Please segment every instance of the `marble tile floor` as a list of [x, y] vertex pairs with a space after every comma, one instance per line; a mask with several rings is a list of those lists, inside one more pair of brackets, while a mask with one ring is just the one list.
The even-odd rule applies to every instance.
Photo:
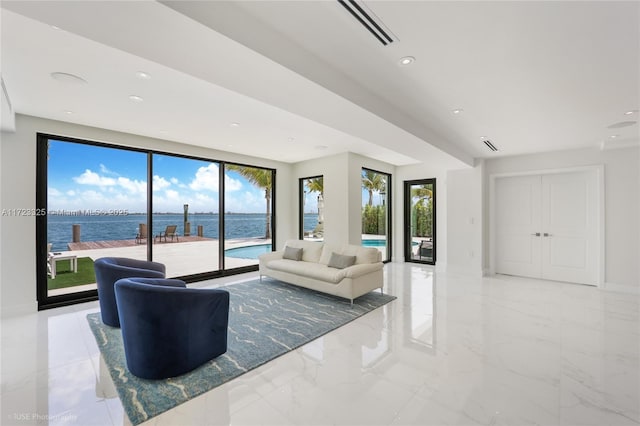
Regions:
[[[385, 265], [385, 291], [398, 297], [396, 301], [232, 381], [144, 423], [150, 425], [592, 425], [640, 425], [640, 296], [602, 291], [592, 287], [503, 276], [476, 278], [434, 272], [432, 267], [399, 263]], [[97, 301], [1, 320], [1, 425], [129, 425], [85, 318], [87, 313], [97, 311]], [[255, 273], [204, 283], [209, 286], [256, 277]]]

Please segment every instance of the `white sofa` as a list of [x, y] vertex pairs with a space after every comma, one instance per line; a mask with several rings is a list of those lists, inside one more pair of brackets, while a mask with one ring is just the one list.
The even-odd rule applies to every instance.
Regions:
[[[381, 253], [375, 248], [352, 245], [335, 246], [321, 242], [298, 240], [289, 240], [285, 243], [285, 247], [302, 248], [302, 259], [299, 261], [282, 258], [286, 250], [271, 252], [259, 256], [259, 266], [260, 280], [264, 276], [271, 277], [287, 283], [349, 299], [352, 303], [358, 297], [378, 288], [382, 291], [383, 283], [383, 266]], [[355, 256], [355, 264], [340, 269], [328, 266], [333, 253], [348, 256]]]

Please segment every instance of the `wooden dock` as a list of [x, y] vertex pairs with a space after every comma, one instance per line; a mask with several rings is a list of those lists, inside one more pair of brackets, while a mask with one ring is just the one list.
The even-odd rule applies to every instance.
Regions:
[[[68, 243], [68, 250], [72, 251], [97, 249], [142, 246], [147, 245], [147, 240], [142, 240], [142, 243], [137, 243], [135, 239], [129, 239], [127, 240], [94, 241], [86, 242], [74, 242]], [[164, 239], [157, 238], [153, 244], [160, 244], [164, 245], [169, 244], [178, 244], [184, 242], [207, 241], [213, 240], [210, 238], [195, 236], [180, 236], [178, 241], [174, 238], [173, 242], [169, 237], [165, 243]]]

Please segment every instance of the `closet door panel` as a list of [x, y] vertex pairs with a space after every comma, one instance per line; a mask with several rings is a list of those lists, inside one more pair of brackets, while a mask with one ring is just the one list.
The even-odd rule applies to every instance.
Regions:
[[596, 211], [596, 180], [594, 172], [582, 172], [542, 175], [542, 227], [543, 231], [542, 246], [542, 277], [546, 279], [596, 285], [596, 240], [597, 234]]
[[497, 226], [496, 267], [496, 273], [533, 277], [540, 277], [541, 273], [541, 236], [534, 235], [540, 232], [540, 176], [519, 176], [517, 177], [501, 178], [496, 180], [496, 222]]

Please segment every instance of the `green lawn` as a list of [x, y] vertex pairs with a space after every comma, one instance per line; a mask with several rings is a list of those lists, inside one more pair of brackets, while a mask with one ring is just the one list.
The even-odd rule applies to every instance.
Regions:
[[70, 262], [66, 260], [59, 261], [56, 266], [57, 268], [55, 279], [48, 278], [48, 289], [51, 290], [76, 286], [81, 285], [96, 283], [93, 262], [93, 261], [90, 257], [77, 258], [77, 273], [74, 273], [70, 268]]

